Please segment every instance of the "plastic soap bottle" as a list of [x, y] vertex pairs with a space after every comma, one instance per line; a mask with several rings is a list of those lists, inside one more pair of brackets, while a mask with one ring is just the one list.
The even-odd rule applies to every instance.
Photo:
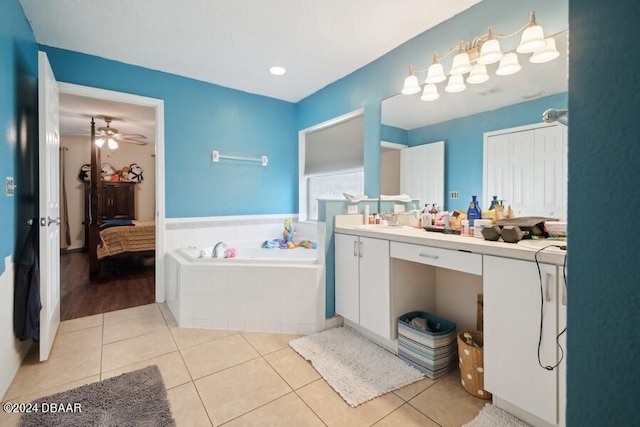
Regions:
[[489, 210], [494, 210], [495, 208], [499, 203], [497, 196], [493, 196], [493, 200], [492, 200], [490, 205]]
[[481, 219], [481, 211], [477, 201], [477, 196], [473, 195], [467, 213], [467, 218], [469, 221], [469, 226], [470, 230], [472, 230], [474, 226], [474, 221], [477, 219]]

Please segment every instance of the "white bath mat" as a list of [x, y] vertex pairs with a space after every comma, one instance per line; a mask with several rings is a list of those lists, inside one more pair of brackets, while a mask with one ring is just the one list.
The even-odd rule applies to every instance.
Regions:
[[463, 426], [464, 427], [530, 427], [530, 425], [509, 413], [489, 403], [488, 402], [485, 406], [473, 420]]
[[297, 352], [312, 363], [314, 367], [331, 386], [349, 405], [353, 407], [386, 393], [412, 383], [423, 378], [424, 374], [409, 365], [391, 353], [361, 335], [351, 328], [345, 327], [339, 327], [290, 341], [289, 345]]

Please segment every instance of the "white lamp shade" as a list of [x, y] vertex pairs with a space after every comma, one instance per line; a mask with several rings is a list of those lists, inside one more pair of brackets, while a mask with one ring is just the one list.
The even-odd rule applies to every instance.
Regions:
[[438, 63], [434, 63], [429, 67], [428, 72], [427, 79], [426, 77], [425, 83], [429, 84], [433, 84], [442, 82], [442, 81], [446, 80], [446, 75], [444, 74], [444, 70], [442, 64]]
[[496, 70], [496, 74], [502, 76], [510, 75], [520, 71], [521, 65], [519, 64], [517, 54], [513, 52], [510, 52], [505, 54], [503, 58], [500, 62], [498, 69]]
[[472, 84], [478, 84], [483, 83], [490, 79], [488, 73], [487, 75], [487, 70], [486, 65], [480, 64], [475, 64], [472, 69], [466, 81], [467, 83]]
[[420, 99], [424, 101], [431, 101], [435, 100], [439, 98], [439, 94], [437, 90], [437, 88], [435, 84], [426, 84], [423, 89], [423, 93]]
[[105, 139], [103, 138], [98, 138], [96, 139], [95, 140], [95, 144], [99, 147], [101, 148], [104, 144], [105, 143]]
[[445, 87], [445, 91], [452, 93], [463, 92], [466, 88], [463, 77], [462, 75], [451, 75], [448, 82], [447, 86]]
[[118, 148], [118, 143], [112, 138], [108, 138], [107, 144], [109, 149], [114, 150]]
[[453, 60], [452, 67], [450, 71], [450, 75], [461, 75], [467, 73], [471, 70], [472, 66], [471, 67], [470, 59], [468, 53], [464, 52], [456, 55]]
[[519, 53], [530, 53], [538, 50], [546, 46], [546, 42], [543, 31], [542, 27], [538, 25], [532, 25], [524, 30], [523, 35], [522, 33], [521, 41], [516, 50]]
[[504, 54], [501, 51], [499, 41], [495, 39], [491, 39], [483, 43], [480, 52], [477, 62], [479, 64], [487, 65], [495, 63], [501, 60]]
[[528, 59], [532, 63], [543, 63], [551, 61], [557, 58], [560, 54], [556, 48], [555, 40], [552, 38], [547, 38], [545, 47], [533, 53], [533, 55]]
[[403, 88], [401, 92], [402, 94], [409, 95], [414, 94], [420, 92], [420, 86], [417, 78], [415, 75], [411, 74], [405, 80]]

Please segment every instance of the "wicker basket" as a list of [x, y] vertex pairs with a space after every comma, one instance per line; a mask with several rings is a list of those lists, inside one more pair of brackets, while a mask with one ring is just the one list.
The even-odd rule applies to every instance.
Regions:
[[[460, 332], [457, 337], [458, 345], [459, 367], [461, 379], [461, 383], [467, 392], [476, 397], [483, 399], [490, 399], [492, 394], [484, 390], [484, 376], [483, 351], [483, 347], [476, 347], [472, 345], [468, 345], [462, 337], [465, 332]], [[483, 342], [483, 335], [482, 331], [468, 331], [472, 336], [474, 342], [482, 346]]]

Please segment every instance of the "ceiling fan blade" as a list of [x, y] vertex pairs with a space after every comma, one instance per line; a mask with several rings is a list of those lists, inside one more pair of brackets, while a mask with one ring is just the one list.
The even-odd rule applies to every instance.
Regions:
[[125, 138], [115, 138], [119, 141], [130, 143], [143, 146], [149, 144], [145, 141], [140, 141], [135, 139]]
[[123, 138], [142, 139], [146, 139], [146, 136], [145, 136], [141, 134], [118, 134], [118, 137]]

